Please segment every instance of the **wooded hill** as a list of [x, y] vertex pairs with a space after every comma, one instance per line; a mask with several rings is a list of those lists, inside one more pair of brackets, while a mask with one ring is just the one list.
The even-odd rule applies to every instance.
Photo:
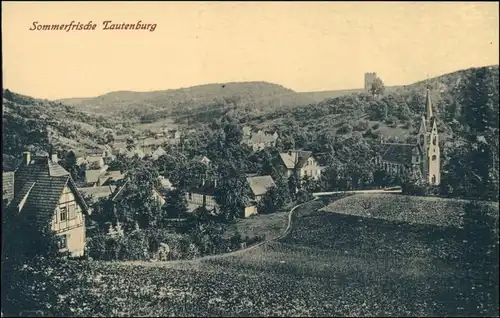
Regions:
[[81, 146], [92, 147], [96, 146], [100, 138], [104, 138], [105, 134], [113, 128], [113, 124], [101, 116], [94, 116], [83, 113], [70, 106], [57, 102], [46, 100], [38, 99], [14, 93], [3, 89], [2, 117], [3, 123], [3, 154], [18, 156], [23, 151], [29, 150], [33, 151], [42, 150], [47, 151], [49, 135], [54, 146], [66, 148]]
[[205, 112], [208, 118], [218, 114], [215, 110], [234, 108], [256, 112], [264, 112], [284, 106], [295, 106], [313, 103], [313, 99], [301, 95], [280, 85], [264, 82], [243, 82], [239, 83], [231, 83], [209, 84], [185, 88], [160, 91], [146, 92], [119, 91], [92, 98], [79, 98], [63, 99], [59, 101], [68, 105], [78, 107], [81, 111], [115, 116], [119, 116], [127, 121], [136, 119], [142, 122], [150, 122], [174, 116], [179, 117], [188, 116], [193, 113]]

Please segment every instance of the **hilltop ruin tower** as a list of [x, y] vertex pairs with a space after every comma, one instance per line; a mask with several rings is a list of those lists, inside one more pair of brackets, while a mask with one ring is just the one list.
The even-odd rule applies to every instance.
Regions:
[[377, 77], [377, 74], [374, 72], [369, 72], [364, 74], [364, 88], [366, 92], [370, 92], [371, 88], [374, 81]]

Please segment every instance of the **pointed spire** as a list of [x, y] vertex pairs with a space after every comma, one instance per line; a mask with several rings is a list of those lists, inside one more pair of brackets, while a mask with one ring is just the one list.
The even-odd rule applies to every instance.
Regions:
[[433, 117], [432, 104], [431, 100], [430, 91], [428, 87], [427, 89], [426, 106], [426, 119], [429, 120]]

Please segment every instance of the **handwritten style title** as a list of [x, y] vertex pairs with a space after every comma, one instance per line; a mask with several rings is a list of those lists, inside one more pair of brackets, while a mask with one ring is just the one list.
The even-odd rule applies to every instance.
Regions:
[[[31, 31], [67, 31], [65, 32], [74, 31], [81, 31], [96, 30], [97, 24], [90, 21], [86, 24], [78, 22], [72, 21], [68, 24], [40, 24], [39, 21], [33, 21], [32, 26], [28, 29]], [[136, 24], [124, 23], [114, 23], [110, 20], [102, 21], [102, 30], [147, 30], [151, 32], [154, 32], [158, 24], [149, 24], [143, 23], [140, 19]]]

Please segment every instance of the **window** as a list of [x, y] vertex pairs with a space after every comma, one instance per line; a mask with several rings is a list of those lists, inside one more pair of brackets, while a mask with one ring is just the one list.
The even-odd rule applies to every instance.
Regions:
[[432, 177], [432, 184], [435, 184], [436, 182], [436, 177], [434, 174]]
[[192, 193], [188, 193], [188, 199], [191, 200], [192, 200]]
[[437, 156], [435, 155], [433, 155], [432, 158], [433, 161], [437, 159]]
[[68, 216], [67, 214], [67, 210], [66, 206], [58, 208], [60, 209], [60, 221], [63, 222], [61, 221], [66, 221]]
[[76, 218], [76, 205], [73, 203], [69, 205], [68, 214], [68, 219], [71, 220]]
[[422, 135], [420, 135], [420, 144], [423, 145], [424, 143], [424, 136]]
[[59, 249], [63, 249], [67, 248], [67, 235], [61, 235], [59, 236], [58, 237], [58, 245]]
[[433, 139], [432, 143], [434, 144], [432, 145], [436, 145], [437, 139], [434, 135]]

